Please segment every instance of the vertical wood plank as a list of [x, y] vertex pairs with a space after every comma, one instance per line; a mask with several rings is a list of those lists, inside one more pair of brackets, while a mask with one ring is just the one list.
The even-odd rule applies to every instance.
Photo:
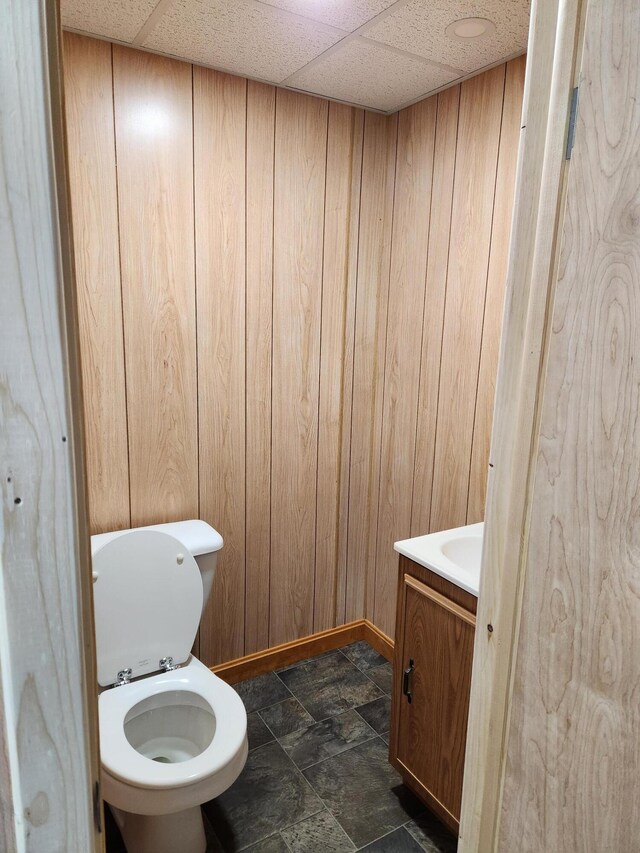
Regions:
[[377, 511], [379, 483], [382, 411], [383, 376], [389, 283], [391, 232], [398, 116], [384, 117], [369, 112], [365, 116], [360, 215], [352, 403], [346, 610], [346, 621], [364, 617], [373, 618]]
[[326, 190], [324, 220], [324, 251], [322, 297], [319, 417], [317, 481], [316, 550], [314, 611], [314, 631], [324, 630], [344, 621], [344, 587], [346, 567], [346, 529], [348, 488], [344, 481], [348, 477], [350, 422], [345, 416], [351, 412], [351, 387], [353, 371], [353, 345], [357, 255], [352, 244], [357, 238], [362, 152], [363, 111], [331, 102], [329, 106]]
[[246, 80], [194, 65], [193, 69], [195, 210], [197, 305], [200, 499], [200, 516], [223, 534], [224, 548], [220, 554], [212, 595], [200, 629], [201, 659], [209, 666], [244, 654], [245, 582], [245, 174]]
[[633, 0], [595, 2], [588, 4], [575, 143], [568, 169], [567, 202], [549, 333], [534, 470], [529, 533], [497, 849], [583, 851], [636, 850], [640, 831], [640, 609], [638, 533], [640, 518], [640, 217], [640, 59], [637, 48], [640, 25], [640, 6]]
[[246, 584], [245, 653], [249, 654], [269, 646], [269, 614], [271, 527], [271, 374], [273, 283], [273, 191], [274, 169], [275, 87], [248, 80], [247, 101], [246, 201], [247, 209], [246, 236], [246, 393]]
[[466, 517], [472, 437], [490, 243], [505, 69], [503, 65], [462, 83], [461, 94], [455, 180], [453, 202], [436, 440], [436, 448], [430, 528], [436, 530], [464, 525]]
[[495, 396], [495, 387], [503, 312], [517, 163], [526, 59], [522, 56], [509, 62], [506, 67], [506, 73], [491, 242], [478, 384], [476, 398], [467, 516], [467, 524], [484, 520], [486, 486], [489, 460], [489, 448]]
[[460, 94], [460, 85], [437, 94], [437, 115], [430, 216], [426, 281], [426, 301], [423, 322], [417, 422], [415, 462], [413, 474], [413, 496], [411, 512], [411, 535], [420, 535], [429, 532], [439, 385], [449, 248]]
[[322, 247], [328, 102], [278, 89], [276, 107], [274, 217], [273, 382], [272, 389], [272, 519], [271, 564], [270, 644], [277, 644], [311, 633], [313, 627], [319, 367], [322, 267]]
[[196, 517], [198, 513], [196, 342], [195, 317], [191, 66], [165, 58], [114, 45], [113, 51], [120, 242], [123, 297], [130, 465], [131, 519], [132, 526]]
[[122, 307], [121, 297], [112, 74], [112, 49], [110, 44], [69, 33], [63, 33], [69, 176], [79, 314], [90, 531], [94, 533], [130, 527], [128, 450]]
[[430, 98], [400, 112], [399, 116], [387, 329], [387, 339], [384, 372], [383, 419], [375, 585], [374, 623], [389, 635], [393, 634], [395, 617], [395, 589], [397, 581], [397, 557], [393, 549], [393, 541], [410, 536], [413, 473], [414, 469], [420, 362], [427, 262], [437, 99]]

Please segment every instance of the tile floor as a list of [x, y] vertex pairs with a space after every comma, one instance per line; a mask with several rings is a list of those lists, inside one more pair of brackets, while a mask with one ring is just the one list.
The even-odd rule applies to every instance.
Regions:
[[[235, 685], [247, 708], [250, 756], [240, 777], [226, 793], [203, 806], [209, 843], [207, 853], [229, 853], [240, 850], [255, 853], [337, 853], [360, 850], [377, 853], [455, 853], [457, 842], [408, 790], [387, 760], [391, 681], [391, 665], [365, 642], [357, 643]], [[107, 816], [107, 853], [122, 853], [124, 848], [111, 818]]]

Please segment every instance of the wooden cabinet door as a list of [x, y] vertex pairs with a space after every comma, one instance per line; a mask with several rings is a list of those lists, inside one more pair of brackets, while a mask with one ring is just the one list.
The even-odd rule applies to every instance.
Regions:
[[398, 762], [442, 809], [437, 809], [450, 826], [459, 822], [475, 624], [475, 615], [406, 573], [403, 580], [403, 677], [396, 683], [397, 723], [396, 757]]

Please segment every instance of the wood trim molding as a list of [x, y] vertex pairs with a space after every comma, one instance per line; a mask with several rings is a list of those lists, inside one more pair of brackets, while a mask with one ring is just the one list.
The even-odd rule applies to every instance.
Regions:
[[228, 683], [231, 684], [288, 666], [311, 657], [363, 639], [388, 660], [392, 660], [394, 644], [392, 640], [367, 620], [361, 619], [296, 640], [282, 644], [211, 667], [212, 671]]
[[444, 609], [471, 625], [475, 628], [476, 622], [475, 616], [467, 610], [449, 599], [440, 593], [431, 589], [425, 584], [408, 574], [404, 574], [404, 583], [412, 588], [422, 595], [428, 598]]

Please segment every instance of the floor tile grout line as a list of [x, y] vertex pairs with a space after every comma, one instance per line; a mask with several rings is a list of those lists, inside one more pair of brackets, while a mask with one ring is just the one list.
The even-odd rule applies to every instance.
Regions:
[[[323, 808], [311, 815], [303, 818], [290, 825], [281, 828], [278, 832], [282, 838], [283, 842], [287, 847], [287, 849], [293, 852], [283, 835], [284, 831], [290, 830], [299, 825], [325, 812], [334, 820], [339, 828], [344, 834], [348, 841], [353, 845], [353, 849], [352, 853], [357, 853], [357, 849], [355, 843], [351, 838], [335, 816], [325, 804]], [[323, 802], [322, 798], [317, 795]]]
[[288, 734], [293, 734], [311, 726], [316, 722], [312, 716], [312, 722], [302, 726], [299, 728], [281, 735], [277, 735], [269, 725], [262, 715], [263, 712], [289, 701], [291, 697], [296, 701], [305, 712], [311, 716], [310, 712], [303, 706], [299, 699], [293, 695], [271, 705], [265, 707], [256, 712], [275, 740], [279, 741], [281, 737], [284, 737]]
[[372, 728], [371, 730], [373, 734], [365, 740], [359, 742], [350, 746], [345, 749], [324, 758], [307, 766], [300, 771], [304, 773], [305, 771], [331, 760], [350, 751], [373, 741], [378, 738], [382, 741], [382, 736], [377, 734]]

